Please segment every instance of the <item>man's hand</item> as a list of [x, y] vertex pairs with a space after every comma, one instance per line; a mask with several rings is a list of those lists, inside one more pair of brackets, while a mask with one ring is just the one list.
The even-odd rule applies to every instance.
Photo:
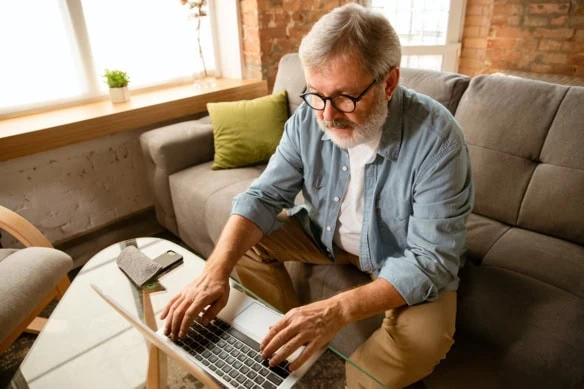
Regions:
[[296, 370], [318, 350], [327, 344], [345, 324], [340, 305], [336, 299], [330, 298], [290, 310], [283, 318], [273, 325], [260, 346], [263, 358], [269, 358], [269, 364], [272, 368], [283, 361], [302, 345], [306, 346], [297, 359], [289, 366], [290, 370]]
[[161, 315], [163, 321], [166, 317], [165, 336], [172, 334], [171, 339], [183, 338], [186, 334], [188, 329], [200, 312], [207, 308], [202, 318], [202, 324], [205, 325], [209, 323], [227, 303], [229, 295], [229, 283], [228, 278], [214, 272], [206, 269], [201, 276], [188, 285], [178, 294], [169, 301]]

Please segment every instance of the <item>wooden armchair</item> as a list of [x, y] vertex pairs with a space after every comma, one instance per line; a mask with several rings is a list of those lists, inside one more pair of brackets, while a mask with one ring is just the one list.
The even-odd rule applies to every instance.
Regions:
[[0, 206], [0, 228], [13, 236], [27, 248], [19, 250], [0, 249], [0, 298], [2, 302], [0, 306], [0, 355], [25, 331], [35, 333], [40, 332], [47, 319], [37, 317], [41, 311], [55, 298], [62, 298], [70, 283], [66, 273], [72, 268], [72, 259], [66, 254], [53, 248], [52, 244], [43, 234], [24, 218], [7, 208]]

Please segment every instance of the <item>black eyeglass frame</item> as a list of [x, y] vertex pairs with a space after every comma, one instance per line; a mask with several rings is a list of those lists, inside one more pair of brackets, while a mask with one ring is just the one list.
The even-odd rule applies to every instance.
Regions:
[[[329, 100], [334, 108], [341, 112], [347, 113], [351, 113], [355, 111], [358, 103], [369, 91], [376, 83], [378, 79], [374, 79], [370, 85], [362, 92], [356, 97], [341, 93], [326, 97], [321, 95], [317, 93], [310, 92], [306, 93], [307, 85], [304, 89], [302, 93], [299, 97], [303, 99], [310, 108], [319, 111], [324, 111], [326, 107], [327, 100]], [[349, 111], [346, 111], [337, 107], [334, 102], [333, 98], [334, 99], [341, 96], [347, 98], [353, 102], [353, 109]], [[322, 109], [315, 108], [309, 103], [308, 99], [313, 96], [317, 96], [323, 101], [324, 105]]]

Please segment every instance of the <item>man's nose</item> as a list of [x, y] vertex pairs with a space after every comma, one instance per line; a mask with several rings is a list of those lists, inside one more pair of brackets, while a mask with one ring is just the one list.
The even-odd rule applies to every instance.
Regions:
[[323, 119], [326, 121], [331, 121], [337, 118], [342, 112], [336, 109], [331, 102], [332, 101], [327, 101], [325, 107], [323, 111]]

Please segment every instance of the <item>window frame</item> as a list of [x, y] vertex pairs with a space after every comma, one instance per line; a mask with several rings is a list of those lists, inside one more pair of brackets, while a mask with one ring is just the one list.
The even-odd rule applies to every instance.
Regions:
[[[442, 45], [402, 45], [402, 56], [411, 56], [440, 55], [443, 57], [441, 70], [443, 71], [456, 73], [458, 70], [462, 44], [462, 35], [463, 31], [466, 5], [466, 0], [450, 0], [450, 4], [449, 15], [446, 38], [446, 43]], [[372, 0], [367, 0], [367, 6], [370, 8]]]
[[[100, 91], [99, 76], [92, 59], [91, 46], [81, 0], [62, 0], [58, 2], [63, 9], [63, 16], [66, 20], [66, 28], [70, 33], [71, 42], [76, 56], [74, 60], [78, 62], [83, 75], [84, 84], [81, 86], [85, 92], [77, 96], [43, 101], [9, 108], [0, 107], [0, 120], [54, 110], [60, 108], [79, 105], [108, 99], [107, 92]], [[239, 0], [221, 0], [221, 22], [220, 24], [217, 0], [208, 0], [210, 19], [211, 36], [216, 67], [214, 75], [220, 77], [224, 76], [229, 78], [242, 79], [243, 71], [243, 64], [240, 33]], [[166, 82], [132, 88], [133, 92], [138, 92], [178, 85], [192, 83], [192, 77], [177, 77]], [[230, 23], [225, 23], [226, 18]]]

